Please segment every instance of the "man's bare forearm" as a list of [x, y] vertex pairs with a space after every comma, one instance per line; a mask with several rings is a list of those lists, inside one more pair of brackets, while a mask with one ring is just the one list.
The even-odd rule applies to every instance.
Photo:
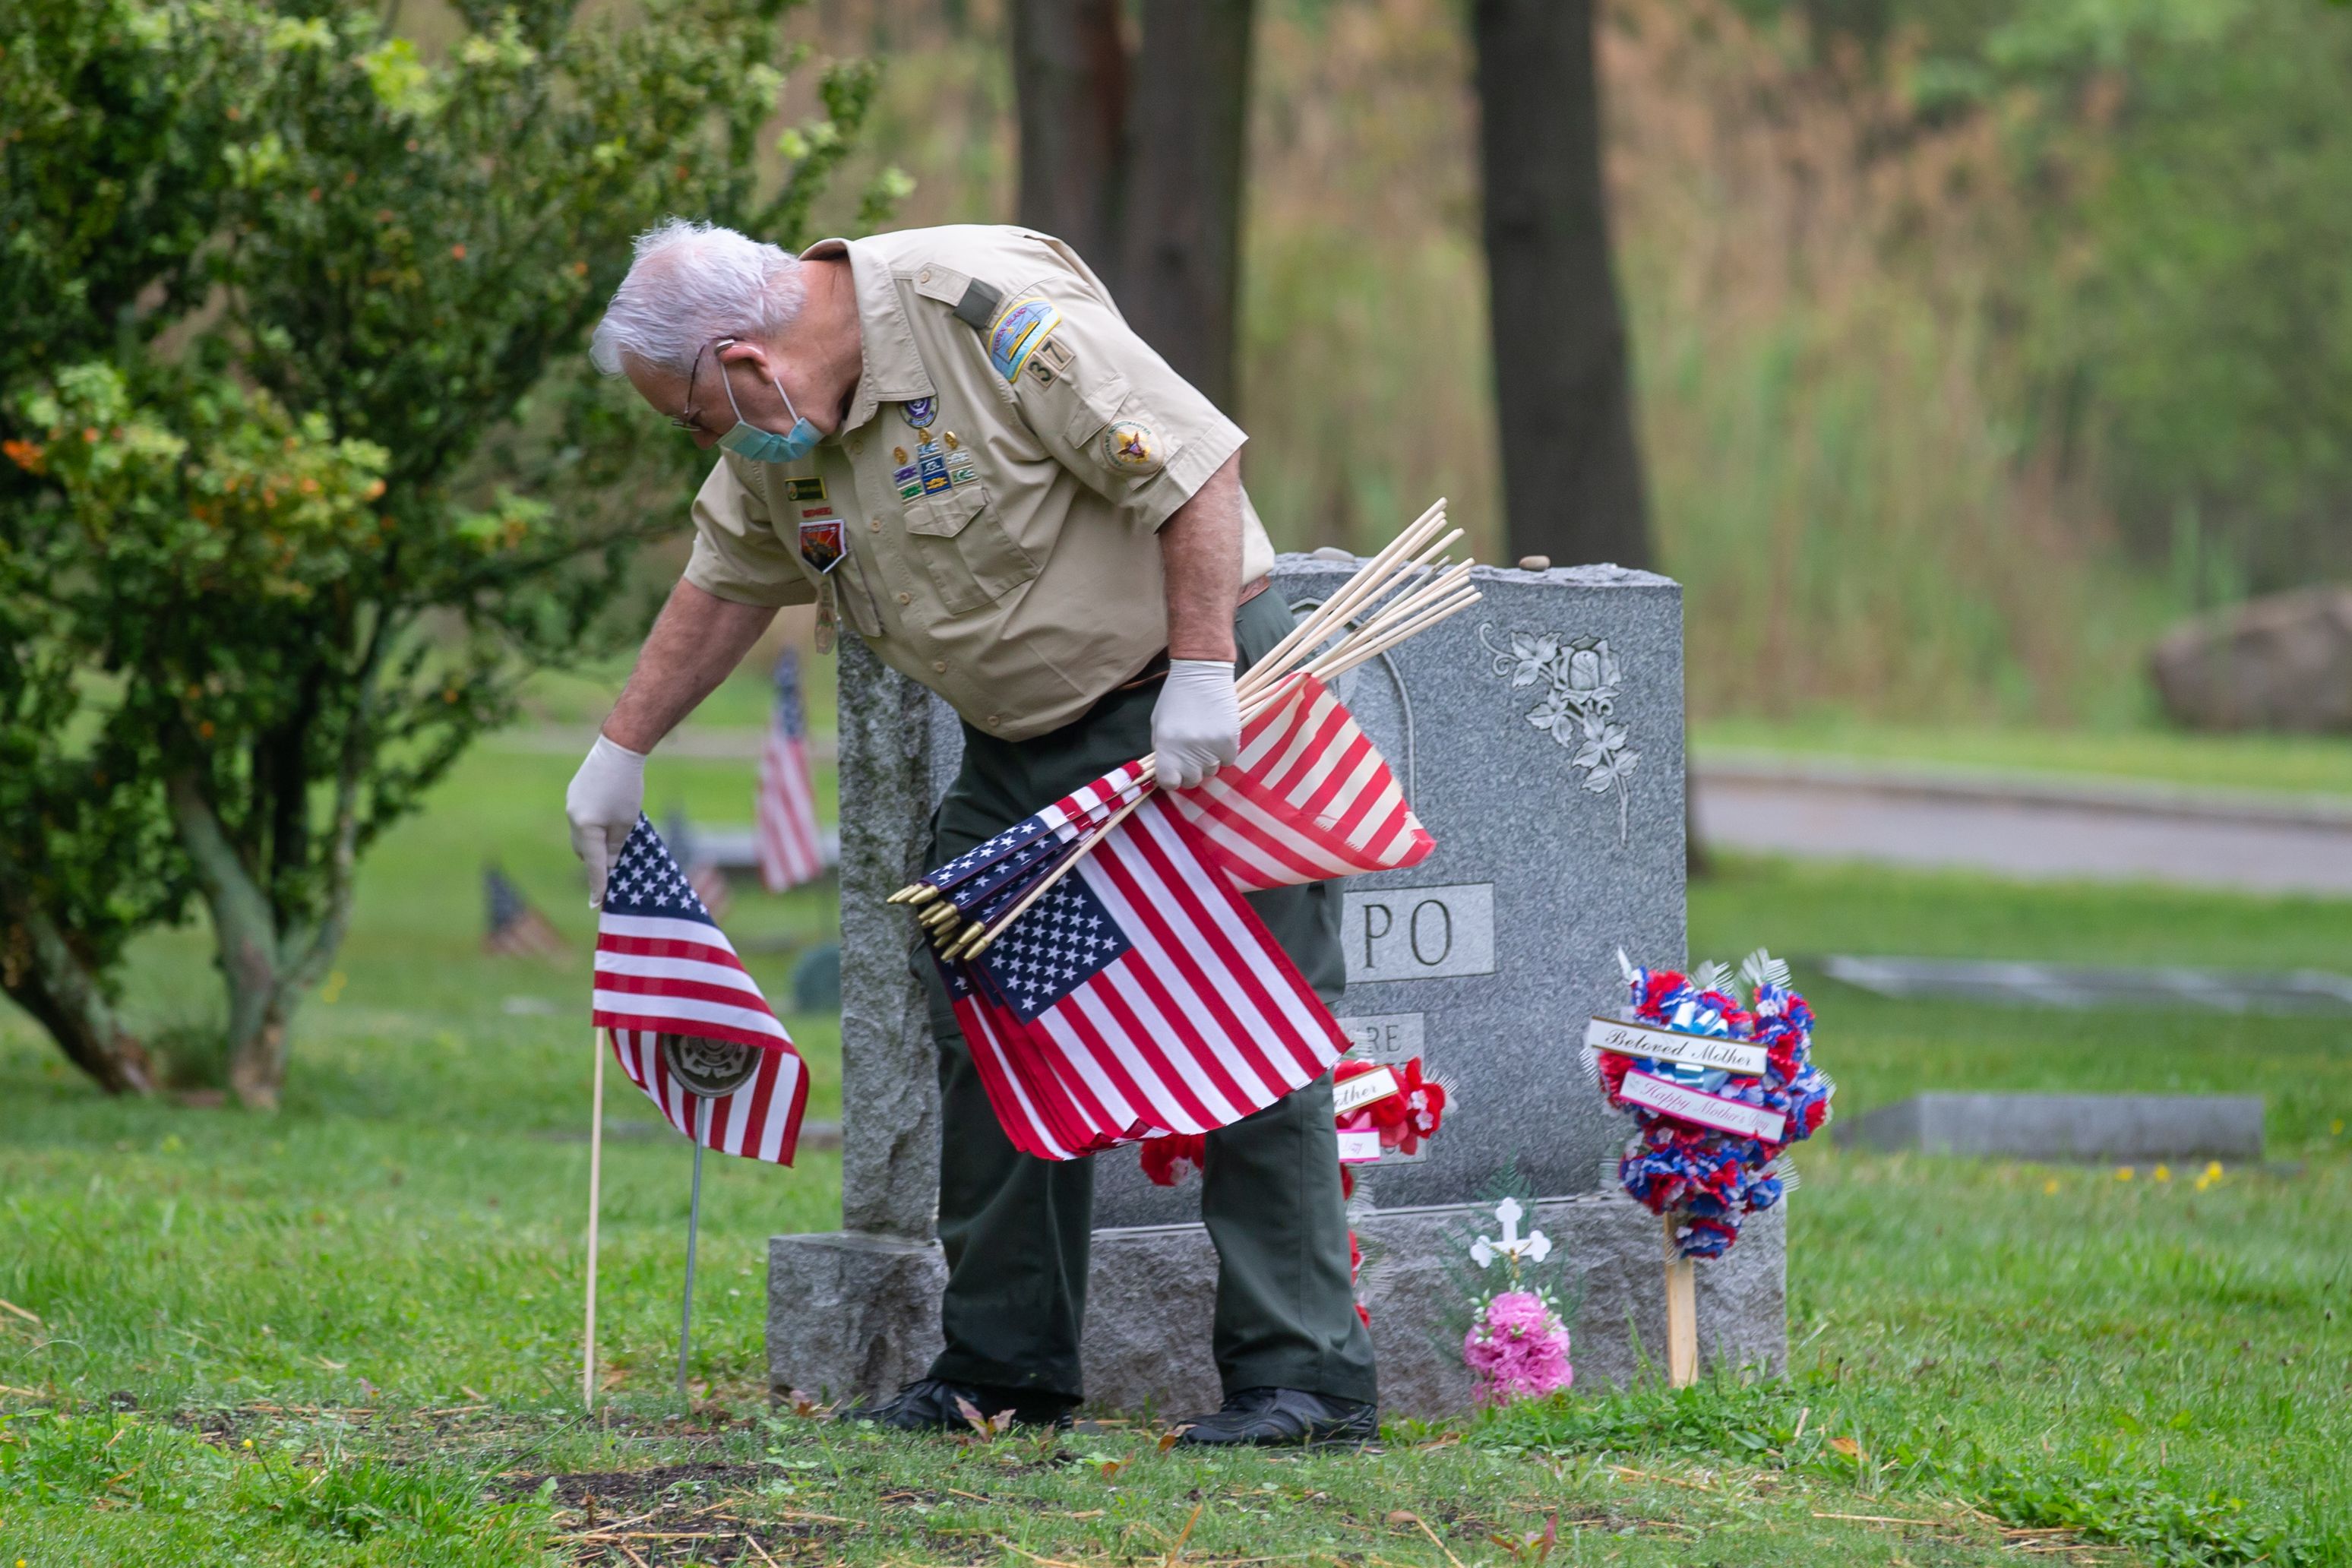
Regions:
[[1242, 493], [1239, 455], [1228, 459], [1162, 526], [1160, 533], [1171, 658], [1232, 662], [1235, 657], [1233, 626], [1241, 591]]
[[682, 580], [675, 587], [640, 653], [639, 659], [602, 731], [615, 743], [636, 752], [648, 752], [732, 672], [773, 620], [775, 609], [721, 599]]

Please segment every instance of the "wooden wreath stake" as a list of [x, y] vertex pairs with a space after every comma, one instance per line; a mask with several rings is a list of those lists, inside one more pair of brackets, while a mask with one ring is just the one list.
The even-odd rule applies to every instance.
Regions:
[[583, 1410], [593, 1412], [596, 1384], [595, 1328], [599, 1201], [601, 1173], [601, 1141], [604, 1052], [603, 1031], [593, 1031], [595, 1059], [593, 1093], [590, 1183], [583, 1348]]
[[1698, 1355], [1695, 1299], [1695, 1263], [1678, 1254], [1675, 1216], [1670, 1213], [1664, 1217], [1667, 1365], [1670, 1388], [1685, 1387], [1696, 1382]]

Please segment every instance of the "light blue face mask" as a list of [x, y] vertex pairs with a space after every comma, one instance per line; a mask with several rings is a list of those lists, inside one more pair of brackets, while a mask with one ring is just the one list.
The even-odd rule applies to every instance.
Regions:
[[[731, 384], [722, 361], [719, 367], [720, 378], [737, 421], [716, 443], [720, 449], [751, 462], [782, 464], [802, 460], [814, 451], [823, 437], [805, 416], [800, 416], [779, 383], [771, 378], [771, 384], [775, 387], [795, 422], [789, 433], [780, 435], [751, 425], [744, 420], [731, 391]], [[730, 347], [735, 340], [721, 340], [713, 349]]]

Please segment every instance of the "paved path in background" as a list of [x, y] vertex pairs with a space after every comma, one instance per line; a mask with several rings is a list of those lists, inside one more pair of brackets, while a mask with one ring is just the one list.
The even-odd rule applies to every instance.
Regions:
[[2071, 780], [1717, 755], [1695, 763], [1693, 783], [1697, 828], [1703, 842], [1730, 848], [1804, 858], [1967, 868], [2032, 879], [2150, 880], [2270, 892], [2352, 897], [2352, 802], [2331, 798], [2193, 790], [2119, 781]]

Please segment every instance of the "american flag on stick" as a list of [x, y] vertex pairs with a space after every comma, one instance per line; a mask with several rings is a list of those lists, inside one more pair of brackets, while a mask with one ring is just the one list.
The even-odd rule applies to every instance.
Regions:
[[[807, 1073], [791, 1038], [650, 822], [641, 816], [613, 868], [599, 920], [592, 1023], [611, 1033], [613, 1048], [623, 1068], [681, 1133], [710, 1149], [791, 1164], [807, 1095]], [[697, 1099], [709, 1101], [707, 1118]]]
[[818, 878], [827, 869], [806, 742], [804, 709], [797, 653], [788, 647], [780, 656], [774, 672], [775, 697], [772, 719], [759, 763], [755, 806], [756, 848], [760, 872], [766, 890], [775, 894]]

